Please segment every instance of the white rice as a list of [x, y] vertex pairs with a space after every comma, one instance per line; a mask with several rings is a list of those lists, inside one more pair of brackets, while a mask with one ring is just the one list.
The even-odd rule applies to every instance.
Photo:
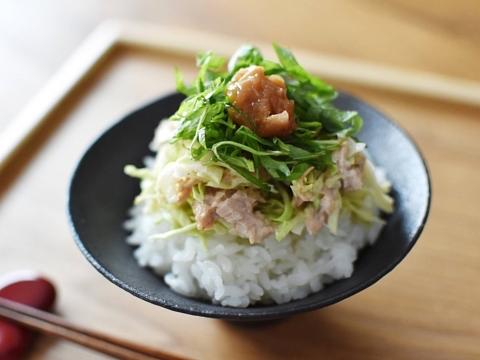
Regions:
[[226, 235], [210, 237], [205, 246], [198, 237], [183, 234], [163, 240], [149, 240], [149, 236], [171, 230], [168, 222], [156, 223], [153, 216], [145, 211], [142, 205], [131, 208], [131, 219], [126, 222], [126, 228], [132, 232], [127, 240], [129, 244], [137, 245], [134, 255], [141, 266], [149, 267], [164, 278], [165, 282], [175, 291], [186, 296], [208, 299], [217, 304], [235, 307], [246, 307], [258, 302], [266, 303], [273, 302], [280, 304], [305, 297], [311, 293], [321, 290], [326, 284], [338, 279], [351, 277], [359, 249], [369, 244], [374, 243], [381, 229], [381, 223], [368, 226], [352, 222], [349, 216], [340, 217], [337, 236], [332, 235], [326, 227], [317, 236], [301, 235], [289, 235], [281, 241], [269, 238], [259, 245], [237, 242], [234, 236]]

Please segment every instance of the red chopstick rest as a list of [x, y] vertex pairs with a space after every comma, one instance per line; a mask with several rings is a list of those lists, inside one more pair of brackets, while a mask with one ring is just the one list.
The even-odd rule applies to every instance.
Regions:
[[[52, 283], [37, 273], [32, 271], [20, 271], [7, 274], [0, 277], [0, 297], [42, 310], [47, 311], [51, 310], [54, 304], [56, 296], [56, 291]], [[6, 320], [0, 319], [0, 360], [13, 360], [20, 359], [25, 352], [30, 348], [33, 339], [31, 331]]]

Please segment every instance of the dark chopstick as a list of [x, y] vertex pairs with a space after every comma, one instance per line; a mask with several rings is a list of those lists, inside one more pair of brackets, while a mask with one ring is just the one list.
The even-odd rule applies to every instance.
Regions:
[[121, 359], [130, 360], [151, 360], [155, 359], [172, 360], [186, 360], [186, 358], [181, 357], [133, 343], [75, 325], [56, 315], [5, 299], [0, 298], [0, 317], [37, 331], [43, 333], [59, 337], [108, 355]]

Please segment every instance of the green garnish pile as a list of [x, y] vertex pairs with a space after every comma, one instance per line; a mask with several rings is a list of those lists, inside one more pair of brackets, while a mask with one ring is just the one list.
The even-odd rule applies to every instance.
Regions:
[[[342, 138], [355, 136], [361, 128], [362, 120], [356, 111], [344, 111], [335, 107], [332, 102], [338, 94], [333, 88], [301, 67], [290, 51], [274, 44], [274, 49], [278, 58], [278, 63], [265, 59], [257, 48], [247, 45], [240, 48], [231, 59], [227, 67], [227, 60], [211, 52], [201, 53], [196, 60], [200, 72], [190, 87], [186, 85], [180, 72], [176, 71], [177, 90], [187, 96], [177, 111], [170, 119], [179, 122], [179, 128], [172, 141], [186, 140], [190, 143], [189, 150], [193, 159], [200, 160], [208, 153], [213, 154], [217, 162], [222, 163], [242, 176], [255, 186], [264, 190], [270, 189], [272, 182], [289, 184], [300, 177], [310, 166], [322, 172], [334, 166], [332, 159], [332, 152], [339, 148]], [[263, 66], [266, 75], [278, 74], [285, 80], [288, 98], [295, 101], [295, 115], [297, 126], [294, 132], [286, 138], [262, 138], [249, 128], [235, 124], [228, 116], [228, 109], [232, 106], [226, 94], [227, 84], [238, 70], [251, 65]]]

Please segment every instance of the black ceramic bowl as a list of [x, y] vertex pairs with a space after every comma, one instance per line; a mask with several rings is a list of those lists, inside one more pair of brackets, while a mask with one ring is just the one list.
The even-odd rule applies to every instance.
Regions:
[[342, 93], [335, 102], [338, 107], [357, 110], [364, 118], [364, 127], [358, 138], [366, 143], [374, 163], [385, 169], [393, 185], [393, 196], [395, 200], [395, 212], [390, 216], [377, 242], [361, 251], [353, 274], [350, 278], [334, 282], [321, 291], [303, 299], [280, 305], [256, 306], [245, 308], [224, 307], [185, 297], [174, 292], [157, 276], [149, 270], [138, 266], [132, 254], [134, 249], [125, 242], [127, 234], [122, 225], [127, 216], [127, 212], [139, 190], [138, 181], [123, 174], [124, 164], [142, 165], [142, 159], [149, 153], [148, 145], [160, 120], [173, 114], [183, 97], [177, 93], [162, 98], [128, 115], [104, 133], [93, 143], [80, 161], [72, 177], [69, 192], [68, 211], [72, 230], [75, 240], [81, 251], [92, 265], [109, 280], [123, 289], [142, 299], [172, 310], [194, 315], [234, 320], [265, 320], [283, 317], [297, 313], [320, 308], [338, 302], [370, 286], [392, 270], [410, 251], [422, 231], [428, 215], [431, 195], [429, 174], [421, 154], [407, 134], [385, 116], [355, 97]]

